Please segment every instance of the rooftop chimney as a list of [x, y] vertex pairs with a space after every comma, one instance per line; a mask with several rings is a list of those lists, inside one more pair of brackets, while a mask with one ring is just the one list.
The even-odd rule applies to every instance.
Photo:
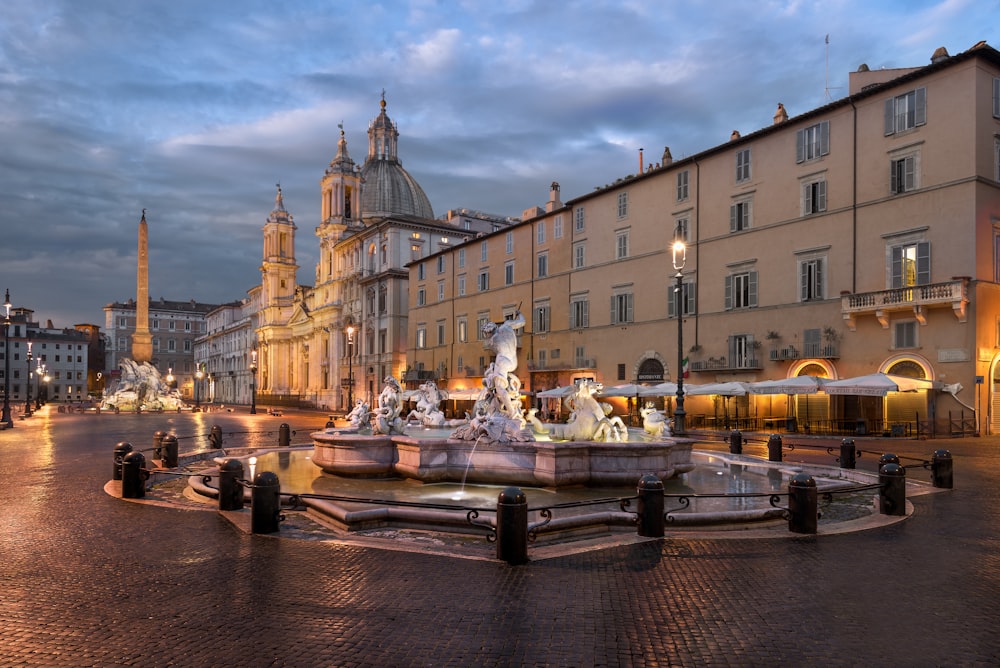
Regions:
[[665, 146], [663, 154], [661, 161], [661, 165], [665, 167], [673, 162], [673, 159], [669, 147]]
[[549, 200], [546, 204], [545, 211], [550, 212], [562, 207], [562, 203], [560, 199], [560, 186], [558, 182], [553, 181], [550, 186], [550, 195]]
[[773, 117], [773, 124], [777, 125], [784, 122], [788, 120], [788, 115], [782, 103], [778, 102], [777, 109]]
[[731, 134], [730, 138], [730, 142], [738, 139], [742, 136], [738, 130], [734, 130]]

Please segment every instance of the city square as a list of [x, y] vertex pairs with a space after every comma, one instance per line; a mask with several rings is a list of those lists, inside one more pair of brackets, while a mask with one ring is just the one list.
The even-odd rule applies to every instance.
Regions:
[[[925, 459], [931, 450], [947, 446], [954, 456], [954, 490], [913, 498], [913, 516], [891, 526], [846, 534], [749, 539], [728, 535], [691, 533], [551, 554], [517, 567], [492, 558], [484, 545], [482, 558], [457, 558], [428, 550], [364, 545], [334, 536], [247, 535], [212, 511], [133, 503], [105, 494], [115, 442], [128, 439], [143, 448], [157, 429], [191, 437], [219, 424], [225, 432], [252, 431], [270, 441], [282, 421], [292, 426], [294, 443], [326, 422], [326, 414], [295, 412], [279, 417], [238, 412], [122, 415], [66, 414], [49, 405], [0, 435], [5, 458], [2, 470], [4, 594], [0, 607], [3, 664], [23, 666], [194, 665], [298, 666], [343, 665], [540, 665], [563, 666], [660, 665], [992, 665], [1000, 656], [994, 621], [1000, 609], [996, 573], [998, 450], [994, 437], [934, 440], [858, 439], [859, 448]], [[858, 468], [875, 467], [873, 458], [861, 456]], [[726, 447], [715, 438], [697, 447]], [[926, 476], [918, 467], [907, 475]]]

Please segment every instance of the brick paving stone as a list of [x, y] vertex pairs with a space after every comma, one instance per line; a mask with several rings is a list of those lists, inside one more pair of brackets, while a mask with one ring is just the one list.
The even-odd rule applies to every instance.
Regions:
[[[902, 523], [858, 533], [791, 538], [755, 539], [676, 536], [541, 559], [514, 568], [494, 559], [458, 559], [436, 554], [383, 549], [319, 539], [244, 534], [214, 512], [129, 503], [105, 494], [114, 443], [126, 439], [143, 448], [159, 428], [190, 436], [220, 422], [225, 431], [277, 429], [275, 418], [232, 414], [105, 416], [56, 414], [50, 406], [0, 436], [0, 666], [799, 666], [803, 665], [968, 666], [1000, 664], [1000, 642], [995, 631], [1000, 604], [1000, 438], [923, 441], [857, 440], [864, 453], [858, 466], [872, 471], [881, 450], [926, 458], [938, 447], [950, 448], [955, 461], [955, 490], [912, 498], [916, 514]], [[284, 416], [299, 436], [322, 426], [327, 416], [302, 413]], [[823, 451], [795, 450], [785, 460], [829, 458]], [[909, 469], [906, 476], [928, 478], [924, 469]]]

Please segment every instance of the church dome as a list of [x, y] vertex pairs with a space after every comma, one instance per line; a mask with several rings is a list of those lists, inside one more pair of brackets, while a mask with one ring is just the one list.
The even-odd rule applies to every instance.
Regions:
[[364, 182], [362, 193], [362, 210], [364, 216], [380, 216], [405, 215], [433, 219], [433, 210], [429, 200], [417, 181], [403, 168], [397, 154], [398, 130], [385, 111], [386, 103], [383, 95], [380, 114], [369, 125], [369, 153], [361, 171]]

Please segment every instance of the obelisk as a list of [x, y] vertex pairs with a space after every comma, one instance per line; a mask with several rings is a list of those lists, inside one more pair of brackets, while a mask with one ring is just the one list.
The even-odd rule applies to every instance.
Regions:
[[149, 320], [148, 227], [144, 208], [138, 231], [137, 285], [136, 294], [136, 325], [132, 340], [132, 359], [139, 364], [152, 361], [152, 339], [149, 327]]

